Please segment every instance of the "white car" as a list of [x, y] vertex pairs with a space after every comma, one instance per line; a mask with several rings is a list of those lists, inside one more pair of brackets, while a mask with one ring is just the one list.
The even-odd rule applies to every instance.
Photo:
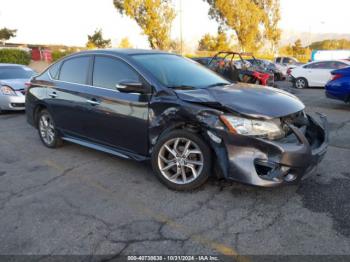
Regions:
[[306, 88], [310, 86], [317, 87], [324, 87], [331, 78], [331, 72], [338, 69], [350, 66], [350, 61], [344, 60], [331, 60], [327, 61], [318, 61], [309, 63], [289, 70], [289, 73], [296, 88]]
[[290, 57], [278, 57], [274, 59], [274, 61], [275, 65], [279, 67], [277, 68], [283, 73], [281, 74], [285, 77], [287, 77], [288, 73], [288, 70], [299, 66], [302, 65], [296, 58]]

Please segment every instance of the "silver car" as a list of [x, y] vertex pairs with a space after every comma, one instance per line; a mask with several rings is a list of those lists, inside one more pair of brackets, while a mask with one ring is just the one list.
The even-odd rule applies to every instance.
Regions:
[[33, 70], [28, 67], [22, 65], [12, 64], [0, 64], [0, 111], [13, 110], [25, 110], [25, 85], [35, 73]]

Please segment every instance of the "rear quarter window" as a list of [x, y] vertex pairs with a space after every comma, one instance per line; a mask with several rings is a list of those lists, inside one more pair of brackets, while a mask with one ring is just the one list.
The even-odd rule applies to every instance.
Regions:
[[49, 71], [51, 78], [55, 79], [56, 81], [58, 78], [59, 70], [62, 63], [60, 62], [58, 63], [56, 63], [52, 65], [49, 69]]

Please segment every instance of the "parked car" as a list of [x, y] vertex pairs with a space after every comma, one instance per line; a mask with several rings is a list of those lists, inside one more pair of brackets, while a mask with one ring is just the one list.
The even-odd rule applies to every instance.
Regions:
[[252, 53], [241, 53], [228, 51], [224, 51], [216, 54], [212, 59], [207, 66], [208, 68], [221, 75], [231, 82], [240, 82], [256, 84], [263, 85], [274, 86], [274, 75], [263, 68], [259, 67], [255, 67], [246, 59], [251, 59], [256, 60]]
[[292, 67], [294, 67], [302, 65], [303, 64], [299, 62], [296, 58], [290, 57], [276, 57], [274, 61], [274, 63], [281, 65]]
[[203, 185], [211, 174], [249, 184], [268, 187], [297, 182], [317, 165], [326, 152], [328, 141], [328, 131], [325, 118], [321, 117], [319, 121], [304, 113], [304, 104], [296, 97], [281, 90], [242, 83], [233, 84], [222, 77], [193, 61], [174, 54], [151, 50], [123, 49], [80, 52], [62, 59], [51, 66], [41, 74], [32, 79], [26, 95], [26, 112], [28, 122], [38, 129], [39, 136], [45, 146], [52, 148], [60, 146], [63, 141], [68, 141], [115, 155], [124, 158], [140, 161], [151, 160], [157, 178], [172, 190], [191, 190]]
[[302, 65], [296, 58], [290, 57], [276, 57], [274, 61], [275, 64], [279, 66], [280, 70], [281, 70], [283, 75], [286, 77], [288, 77], [288, 70], [289, 70]]
[[306, 88], [310, 86], [317, 87], [324, 87], [331, 77], [331, 72], [334, 70], [339, 69], [350, 66], [350, 62], [346, 60], [329, 60], [331, 61], [326, 61], [312, 62], [295, 68], [290, 71], [291, 80], [293, 81], [296, 88]]
[[332, 79], [326, 85], [326, 95], [328, 98], [340, 100], [345, 102], [348, 103], [350, 102], [350, 67], [346, 67], [346, 68], [336, 70], [331, 72], [332, 76]]
[[25, 83], [36, 73], [28, 67], [22, 65], [12, 64], [0, 64], [0, 112], [2, 111], [25, 110]]
[[284, 73], [284, 69], [280, 66], [267, 60], [261, 59], [247, 59], [247, 61], [251, 63], [254, 66], [256, 66], [260, 68], [264, 71], [274, 74], [274, 78], [277, 82], [286, 78], [286, 73]]

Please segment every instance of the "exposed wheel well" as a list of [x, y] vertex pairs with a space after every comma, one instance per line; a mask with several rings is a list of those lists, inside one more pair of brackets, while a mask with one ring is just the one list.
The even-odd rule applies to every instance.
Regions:
[[47, 107], [41, 104], [40, 104], [36, 106], [33, 113], [34, 123], [34, 125], [37, 129], [38, 127], [38, 120], [39, 120], [38, 118], [39, 114], [42, 110], [47, 108]]

